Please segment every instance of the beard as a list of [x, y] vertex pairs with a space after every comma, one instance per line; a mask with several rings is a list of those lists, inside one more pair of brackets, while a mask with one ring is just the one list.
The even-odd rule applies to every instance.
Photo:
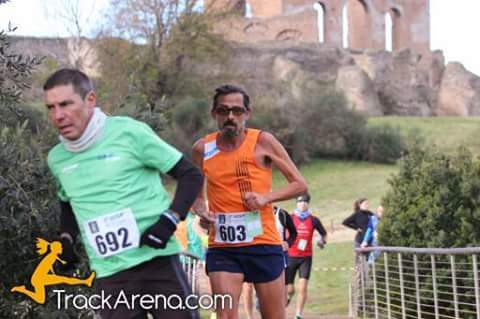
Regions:
[[237, 124], [233, 122], [229, 121], [228, 121], [224, 123], [221, 129], [222, 133], [223, 136], [227, 138], [232, 138], [239, 135], [238, 128]]
[[221, 135], [226, 138], [233, 138], [239, 136], [243, 130], [244, 131], [247, 128], [246, 123], [247, 123], [246, 118], [239, 123], [236, 123], [232, 121], [228, 121], [223, 124], [220, 128]]
[[223, 127], [222, 132], [224, 137], [228, 138], [232, 138], [237, 136], [239, 135], [236, 127]]

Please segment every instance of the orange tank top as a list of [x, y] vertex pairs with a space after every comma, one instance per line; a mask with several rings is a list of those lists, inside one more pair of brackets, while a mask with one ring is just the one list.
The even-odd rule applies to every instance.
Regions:
[[[257, 212], [250, 212], [243, 200], [245, 193], [252, 192], [263, 194], [271, 192], [272, 180], [272, 169], [258, 166], [255, 161], [254, 154], [255, 147], [261, 131], [253, 129], [247, 129], [245, 140], [238, 149], [228, 152], [220, 151], [216, 145], [218, 132], [207, 135], [205, 139], [203, 166], [204, 173], [207, 178], [207, 193], [209, 210], [216, 215], [215, 228], [210, 230], [208, 247], [230, 247], [266, 244], [280, 245], [281, 241], [276, 227], [276, 223], [271, 204], [269, 204]], [[261, 224], [261, 232], [259, 228], [259, 224]]]

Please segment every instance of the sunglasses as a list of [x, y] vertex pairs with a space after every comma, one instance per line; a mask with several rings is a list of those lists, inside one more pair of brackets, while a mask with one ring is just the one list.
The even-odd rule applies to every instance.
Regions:
[[239, 107], [225, 108], [227, 107], [217, 107], [219, 108], [215, 108], [214, 112], [218, 115], [223, 116], [227, 116], [231, 113], [230, 112], [235, 116], [239, 116], [244, 114], [248, 111], [245, 108]]

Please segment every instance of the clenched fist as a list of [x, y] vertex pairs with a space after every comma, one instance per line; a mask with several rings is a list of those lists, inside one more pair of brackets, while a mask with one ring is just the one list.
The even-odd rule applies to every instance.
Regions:
[[257, 210], [262, 208], [266, 206], [269, 202], [269, 201], [266, 196], [253, 192], [248, 192], [247, 194], [246, 192], [244, 199], [248, 208], [251, 210]]

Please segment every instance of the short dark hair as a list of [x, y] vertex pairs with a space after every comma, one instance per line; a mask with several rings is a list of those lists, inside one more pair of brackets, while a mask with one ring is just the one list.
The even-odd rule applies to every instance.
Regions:
[[46, 81], [43, 87], [43, 90], [46, 91], [58, 86], [65, 85], [72, 85], [75, 93], [79, 94], [83, 100], [89, 92], [94, 91], [94, 87], [93, 84], [86, 74], [76, 69], [63, 68], [57, 71], [51, 75]]
[[310, 195], [307, 193], [302, 195], [301, 195], [297, 197], [297, 202], [303, 201], [309, 203], [311, 199]]
[[246, 92], [241, 88], [237, 86], [228, 84], [219, 87], [215, 89], [215, 94], [213, 98], [212, 112], [217, 106], [219, 97], [225, 95], [236, 93], [240, 93], [242, 95], [244, 107], [248, 110], [250, 109], [250, 98]]

